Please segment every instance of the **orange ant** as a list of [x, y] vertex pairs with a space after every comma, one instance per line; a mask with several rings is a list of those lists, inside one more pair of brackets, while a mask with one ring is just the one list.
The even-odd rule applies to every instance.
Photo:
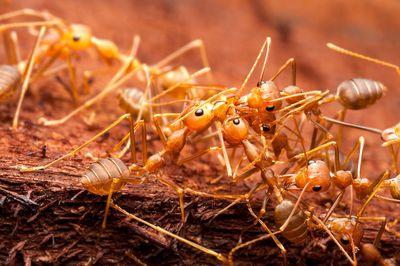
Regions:
[[[55, 21], [57, 23], [51, 27], [49, 32], [40, 48], [41, 50], [36, 61], [40, 66], [37, 71], [36, 75], [34, 79], [41, 75], [45, 71], [59, 58], [66, 61], [68, 69], [69, 78], [72, 89], [72, 96], [74, 101], [78, 102], [78, 94], [76, 80], [76, 70], [72, 60], [74, 53], [94, 47], [102, 59], [108, 63], [110, 63], [115, 60], [125, 62], [129, 57], [120, 53], [118, 47], [111, 41], [97, 38], [92, 34], [91, 29], [87, 26], [79, 24], [69, 24], [46, 11], [38, 11], [30, 9], [23, 9], [7, 13], [0, 16], [0, 20], [15, 18], [22, 16], [28, 16], [43, 20], [43, 23]], [[14, 23], [3, 25], [4, 28], [14, 28], [17, 26], [22, 26], [29, 27], [39, 22], [32, 22]], [[85, 87], [85, 91], [88, 91], [88, 80], [90, 80], [90, 73], [85, 71], [83, 83]]]

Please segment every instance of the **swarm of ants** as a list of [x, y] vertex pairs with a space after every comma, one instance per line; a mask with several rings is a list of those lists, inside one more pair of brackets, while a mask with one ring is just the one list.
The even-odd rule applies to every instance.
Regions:
[[[234, 265], [240, 250], [266, 239], [271, 239], [280, 251], [283, 266], [288, 264], [287, 251], [281, 239], [299, 245], [309, 246], [313, 240], [309, 235], [318, 232], [330, 240], [351, 265], [356, 265], [360, 259], [371, 265], [398, 265], [398, 257], [389, 258], [380, 253], [380, 240], [384, 234], [400, 235], [392, 227], [398, 217], [365, 216], [365, 211], [376, 199], [392, 204], [400, 204], [400, 178], [398, 160], [400, 145], [400, 123], [383, 130], [346, 122], [346, 110], [364, 110], [390, 92], [381, 82], [365, 78], [355, 78], [341, 82], [335, 92], [315, 90], [307, 91], [296, 85], [296, 61], [291, 57], [269, 78], [265, 78], [271, 46], [271, 38], [266, 38], [253, 65], [238, 88], [216, 84], [212, 75], [203, 41], [195, 40], [173, 52], [153, 65], [149, 65], [136, 58], [140, 37], [134, 36], [130, 52], [124, 55], [113, 41], [95, 37], [88, 26], [69, 23], [47, 12], [25, 9], [0, 15], [0, 31], [4, 38], [7, 64], [0, 65], [0, 100], [8, 102], [15, 93], [20, 97], [12, 124], [13, 131], [18, 130], [19, 116], [27, 89], [39, 79], [48, 79], [66, 70], [67, 82], [59, 80], [72, 97], [75, 109], [64, 117], [54, 120], [39, 118], [37, 123], [45, 127], [66, 126], [69, 120], [102, 100], [112, 92], [120, 89], [118, 96], [123, 115], [72, 151], [60, 157], [45, 159], [43, 164], [34, 166], [17, 165], [21, 173], [44, 171], [73, 156], [113, 128], [127, 120], [129, 124], [123, 138], [113, 147], [110, 158], [95, 158], [81, 178], [81, 187], [93, 194], [105, 196], [105, 212], [101, 230], [105, 230], [110, 208], [182, 243], [216, 258], [222, 264]], [[177, 193], [183, 227], [185, 223], [185, 195], [190, 194], [199, 197], [228, 200], [230, 204], [217, 212], [212, 221], [236, 204], [243, 204], [253, 218], [252, 226], [259, 226], [264, 233], [260, 236], [244, 241], [239, 237], [237, 245], [225, 254], [213, 250], [202, 243], [178, 235], [144, 220], [122, 208], [113, 201], [113, 194], [123, 190], [126, 184], [141, 184], [153, 178]], [[229, 191], [231, 185], [252, 184], [244, 193], [221, 193], [217, 191], [203, 191], [179, 185], [163, 173], [165, 166], [171, 164], [183, 166], [202, 157], [223, 166], [219, 177], [215, 176], [212, 182], [217, 183], [222, 179], [229, 180], [229, 186], [220, 190]], [[387, 149], [392, 159], [390, 168], [382, 170], [382, 174], [377, 178], [361, 174], [366, 139], [361, 135], [364, 130], [381, 136], [382, 148]], [[77, 71], [78, 53], [94, 51], [112, 73], [112, 77], [101, 91], [85, 102], [80, 101], [80, 87], [86, 93], [90, 93], [91, 79], [102, 71]], [[184, 65], [173, 65], [176, 59], [192, 49], [198, 50], [204, 67], [193, 74]], [[36, 40], [27, 59], [21, 59], [16, 28], [26, 29]], [[347, 50], [328, 43], [328, 49], [392, 68], [400, 74], [399, 66]], [[350, 149], [343, 145], [343, 127], [352, 127], [360, 130], [359, 138]], [[372, 244], [363, 241], [364, 227], [371, 222], [380, 222], [380, 227]], [[283, 71], [290, 71], [292, 79], [286, 87], [279, 89], [275, 81]], [[266, 203], [270, 199], [274, 205], [274, 224], [265, 220]], [[312, 199], [329, 196], [332, 203], [329, 208], [318, 208]], [[342, 107], [334, 116], [324, 114], [323, 107], [335, 103]], [[132, 79], [140, 81], [143, 88], [121, 87]], [[257, 84], [247, 84], [258, 68], [260, 73]], [[182, 150], [189, 145], [194, 153], [183, 156]], [[152, 141], [160, 141], [161, 147], [152, 149]], [[361, 205], [355, 210], [352, 203], [357, 199]], [[136, 263], [146, 263], [130, 254]], [[390, 197], [385, 194], [385, 189], [390, 189]], [[347, 211], [339, 210], [338, 205], [345, 207]], [[23, 22], [11, 21], [23, 17]], [[389, 219], [395, 219], [389, 227]], [[254, 209], [261, 204], [261, 210]]]

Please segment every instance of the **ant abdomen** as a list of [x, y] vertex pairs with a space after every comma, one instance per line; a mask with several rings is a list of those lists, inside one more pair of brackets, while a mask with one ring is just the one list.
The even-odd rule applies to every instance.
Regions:
[[[81, 183], [85, 189], [95, 194], [102, 195], [108, 195], [112, 184], [114, 179], [123, 179], [129, 177], [130, 172], [128, 168], [120, 159], [116, 158], [109, 158], [105, 159], [102, 159], [90, 165], [90, 166], [81, 179]], [[114, 191], [120, 190], [125, 184], [125, 182], [115, 182], [115, 186], [113, 188]]]
[[[306, 215], [299, 209], [297, 209], [282, 234], [283, 236], [291, 242], [300, 244], [304, 242], [307, 236], [307, 232]], [[294, 207], [294, 203], [288, 200], [284, 200], [275, 207], [274, 215], [276, 226], [281, 227], [285, 223], [291, 212]]]
[[338, 100], [345, 108], [353, 110], [357, 110], [366, 108], [373, 104], [381, 98], [386, 88], [383, 84], [377, 81], [363, 78], [354, 78], [343, 82], [338, 86], [337, 91]]
[[[144, 96], [143, 91], [140, 90], [136, 88], [125, 88], [119, 95], [119, 104], [122, 109], [128, 113], [138, 115], [140, 111], [141, 107], [141, 101], [144, 101], [143, 96]], [[145, 107], [143, 108], [142, 109], [142, 116], [146, 122], [150, 120], [149, 113], [149, 109]]]
[[[159, 76], [157, 80], [162, 90], [166, 90], [173, 86], [175, 86], [180, 83], [182, 82], [189, 83], [193, 83], [196, 81], [193, 79], [189, 79], [190, 75], [186, 68], [182, 66], [181, 66], [177, 68], [177, 69], [169, 71]], [[185, 98], [186, 94], [186, 89], [184, 88], [180, 89], [178, 88], [169, 93], [170, 96], [181, 99]]]
[[8, 98], [12, 96], [15, 92], [18, 84], [20, 80], [21, 76], [17, 68], [13, 66], [9, 65], [0, 65], [0, 101], [6, 100]]

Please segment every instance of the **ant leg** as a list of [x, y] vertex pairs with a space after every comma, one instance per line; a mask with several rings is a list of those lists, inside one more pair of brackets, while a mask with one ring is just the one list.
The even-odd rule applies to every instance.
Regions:
[[179, 241], [195, 248], [218, 259], [220, 261], [225, 263], [228, 260], [223, 255], [214, 251], [204, 247], [191, 241], [181, 237], [166, 230], [158, 226], [152, 224], [126, 211], [113, 202], [111, 202], [111, 207], [112, 207], [118, 211], [131, 218], [137, 221], [150, 227], [156, 231], [174, 238]]
[[[344, 190], [340, 192], [337, 197], [334, 203], [333, 203], [331, 207], [328, 211], [325, 217], [324, 218], [323, 222], [325, 225], [335, 209], [342, 199], [344, 195], [345, 190], [344, 192]], [[351, 201], [353, 201], [353, 197], [352, 196]], [[350, 213], [351, 215], [351, 210]]]
[[377, 193], [379, 190], [381, 185], [382, 185], [389, 175], [389, 172], [387, 171], [386, 170], [380, 178], [378, 182], [375, 186], [373, 190], [370, 194], [368, 198], [364, 202], [363, 204], [357, 213], [357, 221], [362, 214], [365, 210], [365, 209], [369, 203]]
[[119, 87], [133, 76], [136, 72], [136, 70], [131, 72], [117, 82], [107, 87], [94, 97], [90, 99], [80, 106], [61, 119], [53, 120], [47, 120], [47, 119], [43, 117], [39, 119], [39, 123], [45, 126], [53, 126], [62, 124], [66, 122], [71, 118], [82, 111], [91, 106], [95, 103], [101, 100], [113, 90]]
[[182, 188], [176, 184], [172, 181], [167, 180], [161, 177], [161, 175], [157, 174], [155, 176], [157, 180], [161, 182], [163, 184], [171, 188], [177, 192], [179, 198], [179, 202], [181, 211], [181, 217], [183, 225], [185, 223], [184, 202], [184, 192], [188, 192], [195, 195], [205, 197], [210, 197], [220, 199], [234, 199], [241, 198], [241, 196], [233, 195], [216, 195], [198, 191], [190, 189], [191, 188]]
[[379, 243], [387, 225], [387, 218], [385, 217], [359, 217], [359, 220], [374, 221], [380, 221], [382, 222], [379, 230], [373, 242], [373, 245], [377, 248], [379, 244]]
[[281, 232], [273, 232], [275, 233], [264, 235], [262, 235], [262, 236], [244, 243], [238, 245], [232, 249], [231, 250], [228, 255], [228, 265], [234, 266], [233, 259], [234, 253], [238, 250], [256, 243], [263, 240], [270, 238], [270, 237], [279, 233]]
[[24, 8], [22, 9], [10, 12], [0, 15], [0, 20], [4, 20], [13, 18], [21, 16], [29, 16], [36, 17], [41, 19], [46, 20], [48, 19], [50, 14], [46, 12], [40, 12], [33, 9], [28, 8]]
[[291, 158], [298, 159], [296, 160], [301, 159], [305, 156], [309, 156], [319, 151], [331, 147], [329, 146], [333, 146], [335, 151], [334, 171], [336, 172], [337, 170], [341, 169], [341, 166], [339, 158], [339, 151], [337, 145], [335, 141], [332, 141], [325, 143], [313, 149], [308, 151], [304, 154], [299, 154]]
[[[309, 97], [299, 101], [293, 104], [286, 106], [285, 107], [278, 110], [280, 113], [284, 113], [279, 119], [279, 122], [283, 120], [283, 124], [287, 118], [289, 116], [299, 112], [303, 111], [308, 107], [310, 107], [314, 105], [319, 101], [325, 97], [326, 97], [329, 92], [330, 91], [325, 91], [325, 92], [317, 94], [312, 97]], [[294, 107], [294, 106], [299, 106], [295, 108]], [[283, 112], [289, 111], [286, 113]]]
[[400, 75], [400, 66], [390, 63], [380, 60], [367, 56], [342, 48], [331, 43], [327, 43], [327, 47], [337, 52], [355, 57], [372, 62], [378, 64], [391, 68], [395, 69], [398, 74]]
[[[338, 127], [337, 140], [338, 146], [339, 148], [342, 147], [343, 135], [343, 126], [339, 126], [341, 127]], [[340, 111], [339, 112], [339, 116], [338, 120], [340, 121], [344, 121], [346, 114], [347, 109], [345, 108], [344, 108]]]
[[192, 79], [210, 71], [210, 68], [208, 67], [204, 68], [203, 68], [192, 74], [188, 77], [182, 81], [177, 83], [165, 90], [159, 93], [155, 96], [150, 99], [149, 102], [152, 102], [169, 93], [175, 90], [181, 86], [183, 84], [184, 84]]
[[213, 146], [215, 147], [210, 147], [206, 149], [196, 153], [186, 158], [182, 159], [177, 162], [177, 166], [178, 164], [179, 166], [195, 159], [207, 153], [221, 150], [221, 148], [217, 146]]
[[114, 188], [118, 186], [121, 181], [122, 180], [115, 179], [115, 177], [112, 181], [108, 195], [106, 205], [104, 216], [102, 224], [102, 230], [105, 230], [106, 226], [107, 218], [110, 206], [110, 205], [112, 202], [112, 195], [114, 191]]
[[51, 162], [41, 166], [31, 167], [23, 167], [19, 170], [22, 172], [32, 172], [40, 170], [43, 170], [64, 159], [68, 158], [74, 155], [79, 151], [85, 147], [104, 134], [112, 128], [119, 124], [122, 121], [127, 118], [129, 118], [130, 114], [124, 114], [100, 132], [90, 139], [76, 148], [72, 151], [62, 156], [55, 160], [51, 161]]
[[167, 145], [167, 135], [166, 137], [161, 127], [160, 122], [159, 120], [164, 117], [176, 117], [180, 115], [180, 113], [166, 113], [162, 114], [157, 114], [153, 116], [153, 123], [164, 147]]
[[[85, 103], [78, 107], [67, 115], [60, 119], [56, 120], [48, 120], [43, 117], [39, 119], [39, 123], [46, 126], [50, 126], [59, 125], [64, 123], [77, 114], [101, 100], [106, 96], [112, 91], [120, 86], [127, 81], [141, 68], [139, 67], [129, 71], [128, 73], [124, 74], [130, 67], [133, 61], [135, 53], [136, 55], [135, 43], [134, 43], [131, 54], [130, 58], [118, 71], [111, 80], [102, 91], [92, 98], [85, 102]], [[120, 78], [118, 77], [123, 76]]]
[[[256, 186], [251, 190], [247, 193], [242, 196], [237, 197], [234, 201], [230, 203], [230, 204], [219, 211], [212, 217], [208, 223], [209, 224], [211, 224], [213, 220], [214, 220], [220, 215], [243, 200], [244, 199], [249, 198], [253, 195], [252, 194], [261, 190], [266, 189], [264, 188], [269, 186], [266, 184], [259, 184]], [[225, 196], [226, 198], [226, 195]]]
[[128, 250], [130, 251], [125, 252], [125, 255], [135, 261], [136, 264], [140, 266], [148, 266], [147, 264], [143, 262], [137, 257], [131, 252], [133, 251]]
[[[64, 46], [60, 46], [56, 48], [55, 49], [55, 50], [50, 57], [45, 60], [41, 58], [39, 61], [40, 61], [39, 65], [32, 78], [32, 81], [35, 81], [44, 75], [44, 73], [48, 71], [48, 70], [54, 63], [62, 54]], [[45, 54], [45, 52], [42, 52], [42, 54]], [[67, 70], [68, 68], [68, 63], [67, 65]]]
[[306, 149], [304, 141], [304, 138], [303, 138], [301, 133], [300, 130], [298, 123], [298, 122], [295, 116], [292, 116], [292, 117], [295, 127], [296, 134], [300, 140], [300, 143], [303, 150], [303, 152], [306, 162], [308, 162], [308, 158], [307, 156]]
[[395, 199], [387, 197], [380, 195], [375, 195], [376, 198], [390, 202], [395, 203], [400, 203], [400, 199]]
[[[189, 43], [175, 51], [170, 54], [163, 59], [156, 63], [152, 68], [161, 68], [177, 58], [181, 56], [191, 50], [194, 49], [198, 48], [199, 49], [202, 62], [204, 68], [210, 68], [209, 62], [206, 51], [205, 46], [202, 40], [200, 38]], [[209, 81], [213, 82], [213, 77], [211, 72], [209, 72]]]
[[73, 100], [75, 103], [76, 105], [79, 101], [79, 97], [77, 88], [76, 75], [76, 69], [72, 62], [71, 54], [68, 50], [67, 58], [68, 72], [71, 89], [72, 96]]
[[27, 22], [20, 22], [5, 24], [0, 25], [0, 32], [5, 30], [17, 28], [36, 27], [45, 27], [57, 25], [62, 23], [58, 20], [50, 20], [48, 21]]
[[140, 120], [135, 122], [132, 114], [130, 114], [130, 129], [129, 136], [130, 138], [128, 144], [130, 144], [131, 156], [131, 162], [136, 165], [137, 160], [136, 155], [135, 134], [136, 130], [140, 127], [142, 128], [142, 156], [143, 164], [145, 165], [147, 161], [147, 138], [146, 140], [147, 135], [146, 128], [146, 124], [144, 120]]
[[163, 184], [175, 190], [178, 195], [180, 208], [181, 212], [181, 220], [184, 225], [185, 222], [184, 201], [184, 189], [183, 189], [172, 181], [169, 181], [163, 178], [162, 178], [160, 174], [155, 174], [156, 179], [162, 183]]
[[[257, 172], [261, 170], [260, 169], [256, 167], [254, 167], [249, 169], [245, 171], [243, 171], [238, 175], [234, 177], [233, 181], [237, 183], [243, 180]], [[243, 169], [245, 169], [244, 167]]]
[[270, 81], [274, 81], [286, 68], [290, 65], [292, 69], [292, 84], [295, 85], [296, 85], [296, 63], [294, 58], [290, 58], [285, 62], [270, 80]]
[[216, 125], [219, 139], [221, 145], [223, 156], [225, 163], [226, 168], [228, 177], [232, 177], [232, 170], [228, 154], [227, 153], [222, 131], [222, 126], [220, 121], [216, 121]]
[[42, 27], [38, 36], [35, 43], [34, 47], [30, 56], [28, 62], [26, 69], [24, 71], [24, 79], [21, 90], [16, 110], [12, 124], [12, 129], [15, 130], [17, 129], [19, 117], [20, 112], [23, 100], [29, 84], [30, 78], [33, 68], [34, 63], [36, 58], [36, 54], [38, 50], [39, 45], [45, 33], [46, 29], [46, 27]]
[[322, 119], [332, 123], [338, 124], [344, 126], [353, 128], [362, 130], [373, 133], [381, 135], [382, 134], [382, 130], [381, 130], [374, 128], [364, 126], [350, 123], [327, 117], [323, 115], [321, 115], [321, 117]]
[[311, 183], [307, 183], [302, 190], [295, 204], [288, 217], [284, 223], [279, 229], [279, 231], [283, 232], [289, 224], [291, 219], [294, 215], [301, 201], [302, 196], [303, 196], [305, 191], [309, 185]]
[[272, 233], [272, 232], [268, 227], [254, 212], [248, 200], [248, 198], [246, 198], [247, 202], [247, 206], [250, 213], [256, 220], [261, 226], [271, 237], [280, 250], [283, 257], [283, 265], [287, 265], [287, 252], [283, 245], [282, 244], [278, 239], [276, 236], [277, 233]]

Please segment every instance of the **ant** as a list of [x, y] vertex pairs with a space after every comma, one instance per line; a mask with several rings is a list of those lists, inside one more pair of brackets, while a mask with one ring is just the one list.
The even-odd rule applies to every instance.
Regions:
[[[97, 195], [108, 195], [106, 208], [102, 225], [103, 231], [106, 226], [106, 219], [110, 206], [118, 211], [140, 223], [144, 224], [161, 233], [174, 238], [181, 242], [200, 250], [215, 257], [224, 263], [227, 259], [221, 254], [207, 248], [170, 232], [160, 227], [146, 221], [126, 211], [112, 201], [112, 196], [113, 192], [120, 190], [124, 187], [127, 182], [134, 184], [139, 184], [143, 183], [145, 178], [139, 179], [135, 173], [135, 177], [132, 177], [132, 173], [136, 171], [137, 166], [134, 164], [128, 167], [119, 159], [115, 158], [110, 158], [106, 159], [102, 159], [91, 165], [81, 178], [81, 185], [87, 190]], [[177, 186], [169, 181], [165, 180], [160, 176], [156, 174], [156, 178], [161, 182], [170, 186]], [[147, 170], [152, 171], [152, 167], [156, 167], [156, 165], [152, 165], [146, 164]]]

